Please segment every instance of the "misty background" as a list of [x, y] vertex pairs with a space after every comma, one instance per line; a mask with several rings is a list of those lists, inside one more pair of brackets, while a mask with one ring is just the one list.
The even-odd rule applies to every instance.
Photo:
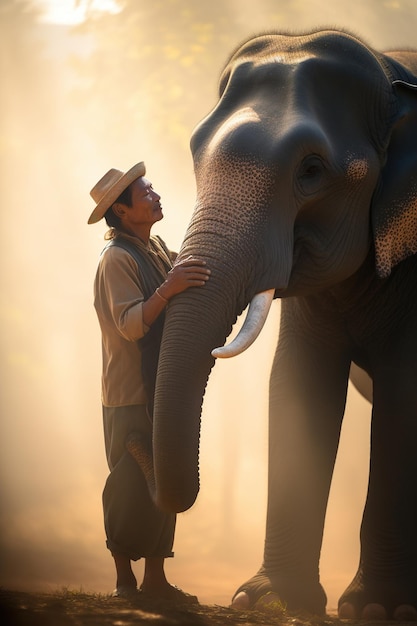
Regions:
[[[111, 166], [124, 170], [144, 159], [148, 176], [162, 197], [165, 219], [153, 229], [178, 251], [194, 206], [195, 190], [189, 140], [193, 128], [216, 103], [218, 77], [230, 53], [245, 39], [266, 30], [302, 30], [325, 26], [348, 28], [378, 49], [414, 46], [417, 23], [416, 0], [243, 0], [61, 1], [0, 0], [1, 99], [0, 182], [2, 230], [1, 248], [0, 509], [0, 586], [8, 589], [53, 591], [64, 587], [108, 594], [115, 586], [112, 558], [106, 548], [101, 509], [101, 494], [107, 473], [102, 432], [100, 394], [101, 354], [100, 335], [92, 300], [92, 284], [106, 228], [104, 222], [86, 227], [93, 204], [88, 192]], [[178, 517], [174, 558], [166, 565], [169, 579], [206, 603], [228, 604], [237, 586], [257, 571], [262, 559], [266, 506], [267, 397], [269, 372], [278, 335], [280, 303], [276, 301], [260, 338], [244, 355], [217, 363], [210, 378], [203, 409], [201, 447], [201, 491], [195, 507]], [[331, 609], [357, 569], [359, 528], [367, 485], [370, 406], [351, 386], [340, 448], [332, 489], [321, 560], [321, 574]], [[134, 566], [140, 579], [142, 562]]]

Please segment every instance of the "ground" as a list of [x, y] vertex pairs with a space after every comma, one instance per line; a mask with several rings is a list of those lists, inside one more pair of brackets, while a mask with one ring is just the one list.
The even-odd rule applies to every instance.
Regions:
[[[0, 622], [2, 626], [340, 626], [353, 623], [333, 617], [319, 618], [310, 616], [290, 615], [278, 607], [263, 612], [234, 610], [230, 608], [213, 605], [208, 606], [200, 605], [192, 607], [175, 607], [164, 604], [145, 602], [141, 599], [129, 600], [114, 598], [108, 595], [90, 594], [65, 590], [50, 594], [32, 593], [2, 590], [0, 592]], [[354, 626], [377, 626], [368, 622], [365, 624], [358, 622]]]

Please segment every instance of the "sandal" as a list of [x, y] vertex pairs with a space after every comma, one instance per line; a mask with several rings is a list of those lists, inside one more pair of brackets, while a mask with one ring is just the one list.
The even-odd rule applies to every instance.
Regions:
[[136, 597], [139, 593], [138, 589], [134, 587], [124, 586], [122, 585], [115, 588], [111, 595], [113, 597], [118, 597], [128, 599]]
[[144, 591], [141, 587], [139, 590], [140, 594], [145, 598], [168, 602], [173, 604], [180, 605], [182, 604], [193, 605], [199, 604], [197, 596], [192, 595], [183, 591], [179, 588], [173, 585], [169, 585], [164, 591], [162, 591], [151, 593]]

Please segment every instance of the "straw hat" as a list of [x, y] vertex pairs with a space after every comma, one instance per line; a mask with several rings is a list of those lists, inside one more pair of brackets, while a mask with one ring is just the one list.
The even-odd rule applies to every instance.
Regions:
[[125, 173], [116, 169], [110, 169], [90, 191], [90, 195], [97, 204], [90, 216], [88, 220], [88, 224], [92, 224], [98, 222], [117, 199], [122, 192], [136, 179], [145, 175], [146, 171], [144, 162], [140, 162]]

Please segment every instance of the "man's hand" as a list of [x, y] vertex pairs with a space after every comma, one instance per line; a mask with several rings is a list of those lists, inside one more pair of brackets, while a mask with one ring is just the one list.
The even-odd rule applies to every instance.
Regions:
[[191, 287], [204, 286], [209, 278], [211, 272], [206, 266], [206, 262], [193, 256], [189, 256], [174, 265], [169, 272], [165, 281], [158, 289], [158, 293], [167, 300]]
[[177, 294], [182, 292], [191, 287], [200, 287], [206, 284], [211, 272], [206, 266], [206, 261], [190, 256], [185, 259], [175, 264], [169, 272], [165, 281], [154, 293], [148, 300], [143, 303], [143, 320], [146, 326], [151, 326], [156, 319], [167, 305], [170, 298]]

